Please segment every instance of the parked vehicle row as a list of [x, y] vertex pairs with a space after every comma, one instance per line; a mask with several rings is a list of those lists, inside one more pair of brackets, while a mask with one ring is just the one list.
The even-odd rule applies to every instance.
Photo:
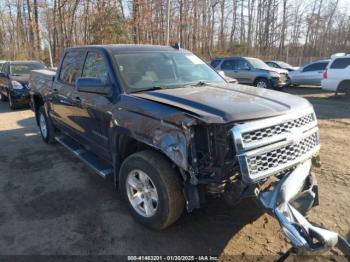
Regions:
[[226, 77], [234, 78], [241, 84], [253, 85], [259, 88], [270, 88], [280, 90], [286, 86], [301, 86], [299, 85], [321, 86], [324, 90], [336, 92], [336, 93], [343, 92], [350, 94], [350, 55], [342, 54], [332, 55], [332, 59], [325, 59], [312, 62], [302, 67], [294, 67], [284, 62], [271, 60], [264, 62], [260, 59], [249, 57], [218, 57], [212, 60], [210, 64], [213, 68]]
[[0, 101], [9, 101], [9, 107], [13, 110], [17, 109], [20, 106], [28, 106], [30, 101], [28, 86], [31, 70], [44, 69], [45, 65], [39, 61], [5, 61], [0, 64]]

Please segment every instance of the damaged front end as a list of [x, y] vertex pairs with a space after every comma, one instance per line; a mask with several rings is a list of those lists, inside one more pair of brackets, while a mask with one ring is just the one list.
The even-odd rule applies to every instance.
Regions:
[[312, 207], [318, 204], [317, 182], [315, 176], [311, 173], [312, 157], [318, 154], [320, 148], [317, 121], [313, 108], [311, 106], [305, 110], [295, 112], [267, 119], [234, 124], [233, 126], [225, 125], [209, 125], [205, 127], [197, 126], [193, 127], [190, 144], [190, 165], [189, 173], [192, 178], [188, 183], [190, 189], [187, 193], [188, 211], [198, 206], [192, 204], [197, 198], [193, 196], [193, 190], [202, 187], [208, 193], [222, 195], [232, 203], [236, 203], [246, 196], [255, 195], [261, 203], [264, 208], [273, 213], [281, 225], [283, 231], [296, 249], [310, 251], [322, 251], [336, 246], [338, 241], [338, 234], [310, 224], [304, 216]]
[[311, 160], [307, 160], [292, 171], [287, 174], [276, 183], [272, 189], [259, 193], [258, 197], [264, 207], [272, 212], [280, 223], [283, 231], [294, 247], [301, 251], [315, 252], [328, 250], [336, 246], [338, 242], [338, 234], [334, 232], [312, 225], [302, 214], [309, 210], [318, 201], [316, 179], [311, 173]]

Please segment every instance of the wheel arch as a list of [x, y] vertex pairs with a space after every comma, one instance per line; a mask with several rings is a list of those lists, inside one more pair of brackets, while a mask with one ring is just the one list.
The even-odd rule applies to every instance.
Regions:
[[37, 125], [39, 125], [39, 121], [38, 116], [39, 108], [45, 104], [43, 99], [41, 95], [36, 94], [32, 96], [33, 109], [34, 111]]
[[344, 79], [346, 80], [342, 80], [338, 85], [337, 90], [336, 88], [336, 93], [342, 92], [346, 92], [347, 88], [348, 89], [347, 93], [348, 91], [350, 94], [350, 79]]
[[253, 85], [256, 85], [257, 81], [261, 79], [263, 79], [267, 81], [269, 81], [268, 77], [263, 75], [260, 75], [256, 76], [254, 80]]
[[[187, 152], [187, 142], [184, 141], [185, 135], [182, 140], [180, 135], [176, 136], [166, 135], [158, 142], [153, 141], [151, 142], [147, 139], [140, 139], [140, 137], [136, 137], [126, 130], [121, 128], [117, 128], [113, 130], [111, 139], [112, 141], [110, 147], [112, 153], [112, 157], [114, 169], [114, 179], [116, 187], [119, 179], [119, 171], [122, 164], [125, 159], [129, 156], [135, 153], [146, 150], [152, 150], [157, 152], [163, 155], [178, 169], [187, 170]], [[178, 147], [179, 143], [181, 146]]]

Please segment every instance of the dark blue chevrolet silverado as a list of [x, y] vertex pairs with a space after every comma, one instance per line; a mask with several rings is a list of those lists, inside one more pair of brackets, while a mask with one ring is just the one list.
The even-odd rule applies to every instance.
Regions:
[[316, 117], [312, 106], [305, 99], [272, 90], [228, 83], [215, 71], [199, 58], [187, 50], [172, 47], [141, 45], [111, 45], [107, 46], [86, 46], [66, 49], [56, 73], [45, 70], [33, 71], [29, 86], [33, 109], [43, 140], [48, 143], [58, 141], [103, 177], [112, 176], [127, 204], [132, 215], [141, 223], [154, 229], [163, 229], [174, 223], [186, 208], [188, 212], [203, 206], [205, 197], [212, 195], [220, 196], [234, 206], [241, 198], [254, 196], [263, 207], [275, 215], [294, 247], [310, 251], [321, 250], [335, 246], [338, 240], [338, 234], [310, 224], [304, 216], [309, 209], [318, 203], [316, 178], [311, 172], [312, 159], [319, 151], [319, 134]]

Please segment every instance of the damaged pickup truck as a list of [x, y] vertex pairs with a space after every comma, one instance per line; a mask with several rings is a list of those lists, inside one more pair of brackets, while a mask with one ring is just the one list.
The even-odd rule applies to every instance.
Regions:
[[339, 234], [314, 226], [303, 217], [309, 209], [318, 203], [316, 179], [312, 173], [312, 158], [318, 154], [320, 143], [316, 117], [312, 106], [305, 99], [271, 90], [228, 83], [216, 72], [189, 51], [174, 47], [139, 45], [111, 45], [107, 46], [87, 46], [66, 49], [56, 73], [45, 70], [33, 71], [29, 86], [32, 106], [43, 140], [48, 143], [58, 141], [103, 177], [113, 176], [115, 185], [119, 188], [133, 216], [141, 223], [154, 229], [163, 229], [174, 223], [186, 208], [189, 212], [202, 206], [207, 195], [218, 195], [236, 205], [242, 198], [253, 195], [264, 208], [274, 214], [294, 247], [310, 251], [317, 251], [333, 247], [337, 244]]

